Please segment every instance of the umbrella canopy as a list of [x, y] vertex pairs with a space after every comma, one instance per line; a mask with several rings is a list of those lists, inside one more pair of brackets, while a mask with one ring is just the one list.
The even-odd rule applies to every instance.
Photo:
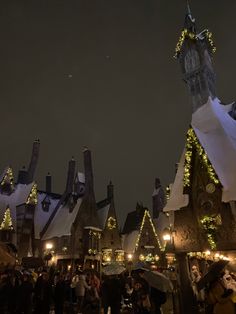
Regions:
[[15, 263], [15, 259], [8, 251], [8, 249], [5, 244], [1, 243], [0, 244], [0, 264], [8, 265], [11, 264], [9, 265], [14, 265]]
[[197, 287], [199, 291], [205, 287], [208, 283], [210, 283], [219, 277], [222, 271], [229, 262], [230, 261], [224, 260], [220, 260], [218, 261], [213, 263], [209, 268], [207, 273], [201, 278], [197, 284]]
[[115, 263], [113, 263], [108, 265], [103, 268], [103, 273], [108, 276], [111, 275], [118, 275], [125, 271], [126, 269], [122, 265]]
[[143, 275], [144, 279], [146, 279], [150, 286], [164, 292], [172, 291], [173, 290], [173, 286], [172, 283], [169, 278], [168, 278], [164, 275], [161, 273], [157, 271], [145, 271]]

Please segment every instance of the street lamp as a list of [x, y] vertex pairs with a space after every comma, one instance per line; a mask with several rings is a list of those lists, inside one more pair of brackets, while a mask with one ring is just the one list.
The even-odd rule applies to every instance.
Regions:
[[53, 243], [49, 242], [46, 242], [45, 247], [46, 251], [45, 249], [45, 254], [44, 258], [46, 262], [47, 267], [48, 265], [49, 260], [52, 260], [53, 254], [53, 250], [52, 252], [53, 247]]
[[51, 242], [47, 242], [45, 246], [46, 250], [51, 250], [53, 248], [53, 244]]
[[128, 254], [127, 257], [128, 261], [132, 261], [133, 255], [132, 254]]
[[163, 232], [163, 240], [167, 242], [171, 241], [171, 233], [169, 229], [167, 228], [165, 228]]
[[127, 254], [128, 263], [127, 263], [129, 274], [129, 278], [131, 276], [132, 264], [133, 254], [129, 254], [131, 253]]

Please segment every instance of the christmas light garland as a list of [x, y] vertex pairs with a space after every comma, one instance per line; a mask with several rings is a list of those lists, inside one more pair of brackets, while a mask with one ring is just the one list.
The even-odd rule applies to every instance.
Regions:
[[10, 184], [12, 187], [13, 185], [14, 180], [13, 171], [11, 167], [7, 167], [9, 168], [7, 169], [5, 174], [1, 182], [1, 186], [4, 186], [6, 184]]
[[215, 215], [217, 216], [204, 216], [200, 221], [201, 224], [203, 229], [205, 232], [206, 233], [208, 242], [212, 250], [216, 249], [216, 234], [218, 227], [218, 226], [222, 224], [221, 217], [220, 215]]
[[13, 230], [12, 218], [11, 217], [10, 208], [8, 207], [5, 212], [3, 219], [3, 220], [0, 226], [0, 230]]
[[205, 34], [210, 46], [213, 53], [217, 52], [216, 51], [216, 47], [214, 43], [213, 38], [212, 32], [211, 32], [208, 30], [206, 30]]
[[185, 155], [184, 176], [183, 180], [184, 182], [184, 187], [189, 187], [191, 183], [190, 181], [191, 173], [193, 149], [196, 149], [197, 152], [200, 157], [203, 164], [206, 167], [208, 175], [211, 181], [213, 181], [216, 185], [220, 184], [220, 182], [210, 162], [206, 153], [200, 143], [193, 129], [191, 128], [190, 128], [187, 133], [186, 146], [185, 145], [186, 150]]
[[32, 188], [26, 202], [26, 204], [35, 205], [37, 205], [38, 200], [37, 199], [37, 184], [33, 184]]
[[168, 186], [170, 185], [166, 186], [165, 191], [166, 189], [166, 199], [169, 200], [170, 199], [170, 195], [171, 189], [170, 191], [170, 186]]
[[[182, 31], [178, 41], [176, 45], [175, 51], [174, 58], [177, 58], [179, 55], [182, 48], [184, 42], [186, 38], [189, 38], [191, 40], [199, 40], [200, 38], [200, 36], [194, 33], [189, 31], [186, 28], [182, 30]], [[214, 43], [212, 33], [208, 30], [207, 30], [203, 32], [211, 48], [212, 53], [215, 53], [216, 51], [216, 47]]]
[[117, 224], [116, 223], [116, 219], [112, 217], [109, 217], [107, 223], [107, 225], [108, 229], [112, 229], [116, 228]]
[[139, 248], [138, 247], [142, 232], [145, 223], [146, 217], [148, 217], [151, 225], [152, 227], [153, 232], [157, 241], [159, 249], [162, 251], [164, 251], [164, 249], [161, 244], [158, 236], [156, 232], [155, 227], [152, 221], [152, 219], [149, 212], [147, 211], [149, 210], [145, 210], [141, 225], [140, 229], [135, 245], [135, 249]]

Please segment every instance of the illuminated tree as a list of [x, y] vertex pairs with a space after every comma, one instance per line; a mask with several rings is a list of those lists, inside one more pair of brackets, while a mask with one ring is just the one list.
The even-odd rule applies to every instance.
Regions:
[[10, 208], [8, 207], [5, 212], [3, 220], [0, 227], [1, 230], [12, 230], [13, 228], [12, 221], [11, 217]]

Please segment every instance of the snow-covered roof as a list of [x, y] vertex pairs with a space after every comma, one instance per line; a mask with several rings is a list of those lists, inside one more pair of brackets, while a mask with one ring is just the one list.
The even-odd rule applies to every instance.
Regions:
[[[56, 198], [47, 194], [43, 192], [39, 192], [38, 195], [38, 202], [36, 207], [35, 210], [34, 224], [35, 238], [38, 239], [40, 238], [40, 233], [46, 224], [55, 208], [58, 203], [60, 199], [58, 197]], [[49, 206], [48, 211], [43, 210], [42, 203], [46, 197], [48, 202], [49, 201], [50, 201], [50, 205]]]
[[[207, 103], [198, 109], [193, 115], [191, 125], [200, 143], [204, 149], [221, 183], [223, 187], [222, 194], [222, 202], [236, 201], [236, 175], [235, 177], [236, 169], [236, 121], [227, 113], [232, 109], [232, 105], [223, 105], [216, 97], [213, 101], [210, 97]], [[184, 157], [185, 159], [184, 152], [181, 158], [177, 174], [174, 182], [169, 200], [164, 210], [175, 210], [185, 206], [187, 200], [186, 195], [183, 195]]]
[[138, 237], [139, 231], [135, 230], [127, 234], [122, 235], [123, 248], [126, 253], [134, 253], [135, 251], [135, 245]]
[[108, 216], [108, 213], [110, 208], [110, 204], [107, 205], [102, 208], [101, 208], [97, 211], [98, 217], [100, 224], [101, 228], [104, 230]]
[[67, 204], [60, 207], [52, 220], [44, 235], [43, 236], [43, 240], [50, 239], [55, 237], [59, 237], [69, 235], [71, 235], [71, 227], [75, 220], [81, 205], [82, 199], [78, 199], [76, 204], [71, 213], [70, 211]]
[[166, 205], [163, 210], [164, 211], [176, 210], [186, 206], [188, 205], [189, 198], [187, 194], [183, 194], [183, 182], [184, 172], [185, 154], [185, 150], [184, 148], [180, 161], [178, 165], [178, 169], [176, 174], [174, 182], [172, 185], [169, 200], [168, 200]]
[[0, 222], [1, 222], [4, 216], [5, 211], [8, 205], [9, 205], [12, 221], [14, 230], [16, 230], [16, 207], [19, 205], [26, 203], [26, 202], [31, 190], [34, 183], [32, 183], [27, 185], [23, 184], [17, 184], [15, 187], [14, 191], [9, 195], [2, 193], [0, 193]]

